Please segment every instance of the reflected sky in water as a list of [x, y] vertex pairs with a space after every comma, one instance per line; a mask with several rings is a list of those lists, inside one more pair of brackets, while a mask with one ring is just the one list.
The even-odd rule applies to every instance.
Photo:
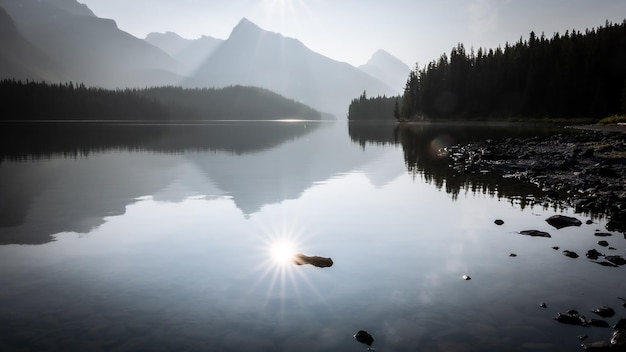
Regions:
[[[391, 142], [369, 139], [361, 143], [351, 139], [344, 124], [328, 124], [269, 148], [242, 153], [214, 150], [168, 153], [152, 150], [108, 149], [75, 159], [56, 156], [25, 162], [0, 163], [0, 174], [15, 187], [2, 187], [2, 198], [11, 200], [14, 212], [3, 217], [0, 235], [6, 245], [0, 247], [0, 326], [0, 347], [37, 351], [122, 350], [316, 351], [325, 350], [361, 351], [365, 348], [351, 337], [359, 330], [367, 330], [376, 338], [373, 347], [380, 351], [401, 350], [459, 351], [514, 350], [564, 351], [579, 347], [578, 334], [588, 334], [591, 340], [607, 339], [609, 330], [564, 326], [551, 319], [556, 313], [576, 308], [591, 319], [595, 306], [608, 305], [625, 315], [617, 296], [626, 296], [623, 268], [606, 268], [584, 259], [584, 252], [593, 247], [606, 254], [624, 254], [624, 236], [615, 232], [608, 240], [616, 251], [597, 246], [594, 231], [604, 229], [604, 219], [594, 219], [594, 224], [556, 230], [543, 220], [561, 210], [519, 204], [495, 193], [464, 189], [452, 194], [432, 180], [440, 175], [434, 166], [417, 173], [407, 161], [407, 138]], [[289, 242], [297, 252], [333, 258], [334, 264], [330, 269], [278, 263], [272, 254], [272, 245]], [[553, 238], [530, 238], [515, 233], [529, 228], [550, 232]], [[582, 258], [572, 259], [560, 254], [562, 249], [576, 250]], [[40, 244], [18, 245], [21, 235]], [[562, 212], [585, 221], [589, 217], [566, 210]], [[494, 219], [504, 219], [504, 226], [494, 225]], [[539, 302], [547, 302], [548, 309], [539, 308]], [[473, 280], [462, 280], [465, 273]]]

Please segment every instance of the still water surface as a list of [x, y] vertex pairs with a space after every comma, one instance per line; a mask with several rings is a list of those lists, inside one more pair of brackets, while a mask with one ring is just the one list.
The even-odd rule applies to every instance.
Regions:
[[[604, 268], [583, 257], [591, 247], [608, 254], [624, 255], [625, 236], [615, 232], [607, 239], [614, 250], [598, 246], [594, 232], [604, 229], [605, 220], [552, 207], [533, 205], [525, 200], [541, 194], [536, 188], [485, 174], [459, 174], [448, 168], [448, 160], [438, 153], [439, 148], [476, 139], [551, 133], [556, 131], [517, 127], [411, 126], [305, 122], [249, 122], [175, 126], [135, 125], [47, 125], [11, 126], [13, 133], [4, 132], [0, 171], [0, 351], [363, 351], [367, 347], [351, 337], [360, 329], [371, 332], [376, 351], [568, 351], [580, 349], [578, 335], [588, 334], [589, 341], [608, 340], [610, 329], [565, 326], [552, 319], [557, 313], [575, 308], [589, 318], [599, 318], [589, 311], [599, 305], [611, 305], [619, 314], [606, 320], [612, 324], [626, 313], [617, 297], [626, 295], [624, 268]], [[332, 257], [333, 267], [294, 266], [283, 252]], [[553, 214], [571, 215], [594, 223], [556, 230], [544, 221]], [[516, 232], [531, 229], [548, 231], [552, 238], [530, 238]], [[562, 249], [577, 251], [582, 257], [573, 260], [561, 254]], [[505, 220], [502, 226], [494, 225], [496, 219]]]

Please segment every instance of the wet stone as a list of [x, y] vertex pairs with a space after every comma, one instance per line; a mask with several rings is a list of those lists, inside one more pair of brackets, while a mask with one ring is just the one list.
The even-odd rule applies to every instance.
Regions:
[[504, 223], [504, 221], [500, 219], [498, 219], [493, 222], [497, 225], [503, 225]]
[[609, 237], [613, 235], [611, 233], [603, 232], [597, 232], [593, 234], [595, 235], [593, 236], [602, 237]]
[[589, 325], [595, 327], [606, 328], [610, 328], [610, 326], [606, 321], [598, 319], [590, 319], [588, 322]]
[[586, 256], [588, 258], [594, 260], [598, 259], [601, 256], [603, 256], [603, 254], [594, 249], [592, 249], [587, 251]]
[[549, 224], [557, 229], [560, 229], [565, 227], [574, 226], [581, 226], [582, 222], [576, 218], [562, 215], [554, 215], [545, 220], [549, 223]]
[[606, 247], [609, 245], [607, 241], [603, 240], [599, 241], [596, 243], [601, 246]]
[[621, 318], [613, 327], [613, 329], [618, 330], [626, 330], [626, 318]]
[[618, 267], [618, 266], [610, 262], [606, 261], [602, 261], [600, 262], [594, 262], [596, 263], [603, 266], [608, 267]]
[[616, 255], [612, 255], [614, 256], [606, 256], [605, 259], [610, 262], [616, 265], [626, 265], [626, 259], [623, 258], [623, 257]]
[[566, 256], [572, 258], [577, 258], [580, 256], [577, 253], [569, 250], [564, 250], [563, 253]]
[[550, 238], [551, 236], [549, 233], [537, 230], [522, 230], [524, 231], [520, 231], [519, 234], [534, 237], [543, 237]]

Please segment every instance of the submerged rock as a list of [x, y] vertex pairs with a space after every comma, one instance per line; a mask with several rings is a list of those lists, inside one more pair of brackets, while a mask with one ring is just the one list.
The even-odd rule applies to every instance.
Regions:
[[524, 231], [520, 231], [519, 234], [534, 237], [545, 237], [550, 238], [551, 236], [549, 233], [537, 230], [522, 230]]
[[610, 262], [606, 261], [602, 261], [600, 262], [594, 262], [596, 263], [603, 266], [608, 267], [618, 267], [618, 266]]
[[581, 226], [582, 222], [574, 217], [570, 217], [562, 215], [554, 215], [545, 220], [549, 223], [549, 224], [557, 229], [560, 229], [565, 227], [574, 226]]
[[607, 241], [603, 240], [597, 242], [598, 244], [599, 245], [605, 247], [606, 247], [610, 244]]
[[493, 222], [497, 225], [503, 225], [504, 223], [504, 221], [500, 219], [498, 219]]
[[626, 318], [621, 318], [613, 327], [613, 329], [618, 330], [626, 330]]
[[603, 256], [603, 254], [594, 249], [592, 249], [587, 251], [586, 256], [588, 258], [594, 260], [598, 259], [598, 257]]
[[366, 331], [365, 330], [361, 330], [352, 336], [357, 340], [357, 341], [366, 344], [367, 346], [371, 346], [374, 341], [374, 340], [373, 336]]
[[317, 267], [330, 267], [334, 264], [332, 259], [318, 256], [308, 256], [300, 253], [295, 255], [293, 260], [295, 264], [299, 265], [310, 264]]
[[620, 347], [622, 351], [626, 348], [626, 330], [621, 330], [621, 329], [613, 332], [612, 337], [610, 341], [610, 344], [612, 348]]
[[564, 250], [563, 253], [566, 256], [572, 258], [577, 258], [580, 256], [577, 253], [569, 250]]

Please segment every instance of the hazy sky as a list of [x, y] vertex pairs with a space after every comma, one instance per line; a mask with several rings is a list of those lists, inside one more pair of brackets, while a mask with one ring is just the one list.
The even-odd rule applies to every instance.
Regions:
[[548, 38], [556, 32], [562, 33], [568, 29], [583, 30], [605, 24], [605, 20], [621, 23], [626, 17], [626, 0], [363, 0], [77, 0], [88, 5], [97, 16], [114, 19], [119, 28], [143, 39], [150, 32], [173, 31], [186, 38], [193, 39], [205, 35], [225, 39], [243, 16], [265, 29], [298, 39], [311, 49], [335, 60], [344, 61], [356, 66], [364, 64], [377, 49], [384, 49], [414, 68], [416, 61], [422, 66], [446, 52], [461, 41], [467, 49], [480, 47], [493, 48], [508, 41], [515, 42], [522, 36], [526, 38], [532, 29], [538, 34], [544, 32]]

